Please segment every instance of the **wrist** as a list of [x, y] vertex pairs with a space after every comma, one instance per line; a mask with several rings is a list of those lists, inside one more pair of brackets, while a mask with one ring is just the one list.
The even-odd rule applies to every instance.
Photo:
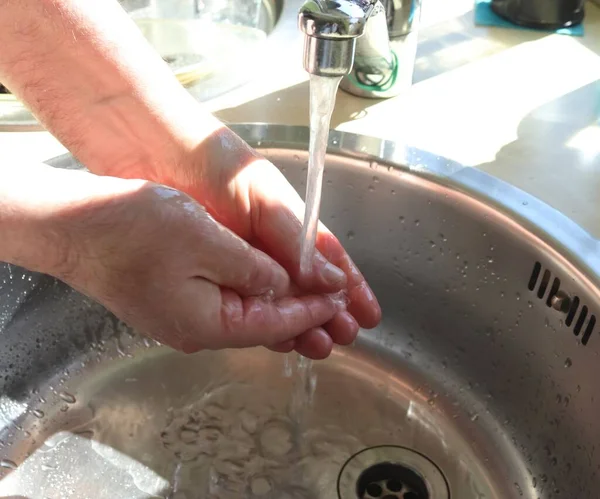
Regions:
[[[87, 228], [93, 221], [91, 214], [97, 206], [107, 205], [118, 196], [139, 188], [141, 183], [108, 177], [100, 177], [84, 172], [57, 169], [44, 165], [21, 165], [0, 168], [0, 261], [11, 263], [39, 272], [49, 274], [71, 283], [80, 279], [85, 269], [85, 257], [92, 252], [90, 246], [94, 244]], [[106, 231], [111, 228], [114, 221], [100, 221]]]
[[182, 183], [186, 167], [202, 148], [203, 144], [216, 134], [224, 125], [209, 113], [182, 88], [177, 88], [169, 99], [152, 101], [133, 94], [118, 95], [89, 105], [82, 116], [86, 137], [71, 144], [70, 149], [94, 174], [128, 179], [142, 179], [173, 185]]
[[57, 230], [53, 223], [54, 206], [47, 201], [45, 189], [52, 190], [53, 186], [46, 174], [46, 167], [35, 165], [17, 165], [0, 167], [0, 260], [27, 268], [34, 271], [56, 275], [64, 273], [69, 265], [68, 239]]

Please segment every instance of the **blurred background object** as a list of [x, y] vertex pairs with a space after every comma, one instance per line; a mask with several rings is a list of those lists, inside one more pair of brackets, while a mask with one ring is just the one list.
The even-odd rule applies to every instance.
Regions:
[[[275, 28], [281, 16], [284, 0], [117, 0], [136, 23], [140, 30], [170, 67], [182, 85], [186, 86], [199, 101], [206, 101], [225, 94], [244, 84], [254, 76], [259, 62], [264, 56], [265, 41]], [[31, 112], [0, 83], [0, 131], [21, 131], [42, 130], [41, 126]]]
[[576, 25], [581, 23], [584, 17], [584, 0], [492, 0], [492, 9], [499, 15], [516, 24], [533, 28], [550, 29], [556, 29]]
[[[220, 81], [220, 88], [230, 88], [242, 82], [246, 75], [236, 67], [236, 63], [241, 63], [265, 40], [267, 35], [274, 27], [276, 20], [275, 2], [260, 0], [121, 0], [121, 4], [136, 22], [141, 31], [172, 69], [182, 84], [187, 85], [194, 82], [215, 78]], [[204, 94], [198, 97], [206, 99], [216, 96], [217, 92], [214, 86], [207, 85]], [[223, 73], [227, 72], [227, 82], [222, 81]]]

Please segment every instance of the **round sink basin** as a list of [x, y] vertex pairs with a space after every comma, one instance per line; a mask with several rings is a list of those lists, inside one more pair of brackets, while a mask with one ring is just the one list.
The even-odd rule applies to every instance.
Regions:
[[[145, 37], [168, 64], [180, 82], [191, 90], [196, 99], [206, 101], [228, 92], [246, 82], [252, 77], [257, 58], [262, 55], [264, 45], [278, 23], [283, 10], [283, 0], [238, 0], [234, 2], [213, 2], [221, 10], [215, 8], [215, 14], [203, 16], [194, 10], [194, 2], [190, 0], [121, 0], [121, 4], [130, 14]], [[41, 126], [27, 108], [0, 84], [0, 130], [39, 130]], [[200, 4], [197, 11], [203, 12]]]
[[[370, 281], [383, 305], [383, 322], [375, 331], [363, 331], [354, 346], [335, 350], [330, 360], [315, 363], [310, 374], [295, 358], [257, 349], [180, 355], [138, 335], [94, 303], [54, 279], [5, 265], [0, 273], [1, 410], [0, 495], [21, 497], [170, 498], [253, 498], [548, 499], [597, 498], [600, 458], [594, 451], [600, 439], [600, 401], [594, 379], [600, 372], [597, 315], [600, 310], [600, 250], [598, 242], [565, 217], [530, 196], [483, 173], [404, 146], [342, 133], [332, 133], [324, 182], [322, 220], [339, 236]], [[249, 125], [233, 128], [281, 168], [300, 192], [305, 188], [308, 130], [296, 127]], [[70, 156], [51, 162], [56, 167], [78, 167]]]

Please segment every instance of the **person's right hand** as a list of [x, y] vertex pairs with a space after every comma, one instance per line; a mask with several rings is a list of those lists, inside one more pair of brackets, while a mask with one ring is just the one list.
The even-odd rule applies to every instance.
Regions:
[[[29, 261], [12, 261], [34, 269], [53, 274], [101, 303], [131, 326], [166, 345], [188, 353], [199, 350], [262, 345], [271, 347], [301, 336], [302, 341], [296, 350], [308, 357], [320, 357], [319, 348], [327, 334], [321, 326], [333, 318], [339, 307], [327, 295], [295, 296], [288, 274], [278, 263], [217, 222], [194, 200], [179, 191], [145, 181], [100, 177], [83, 172], [63, 171], [41, 166], [29, 176], [36, 178], [37, 191], [29, 184], [22, 200], [24, 220], [37, 219], [33, 233], [51, 235], [44, 243], [32, 242], [37, 248], [21, 248], [20, 260], [36, 251], [40, 252]], [[58, 249], [53, 258], [42, 256], [51, 247]]]

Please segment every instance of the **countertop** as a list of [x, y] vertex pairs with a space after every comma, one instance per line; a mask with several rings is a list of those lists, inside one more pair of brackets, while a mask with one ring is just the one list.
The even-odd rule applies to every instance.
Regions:
[[[331, 128], [403, 142], [468, 166], [479, 168], [526, 191], [566, 214], [596, 237], [600, 236], [600, 8], [587, 2], [584, 37], [542, 33], [528, 30], [478, 27], [473, 22], [473, 0], [424, 0], [413, 88], [400, 96], [387, 100], [364, 100], [339, 91]], [[226, 122], [257, 122], [308, 125], [308, 80], [301, 66], [302, 39], [299, 35], [279, 53], [275, 47], [257, 70], [255, 79], [240, 88], [207, 103], [208, 107]], [[65, 149], [47, 132], [0, 132], [0, 149], [3, 159], [14, 157], [38, 161], [63, 153]]]

